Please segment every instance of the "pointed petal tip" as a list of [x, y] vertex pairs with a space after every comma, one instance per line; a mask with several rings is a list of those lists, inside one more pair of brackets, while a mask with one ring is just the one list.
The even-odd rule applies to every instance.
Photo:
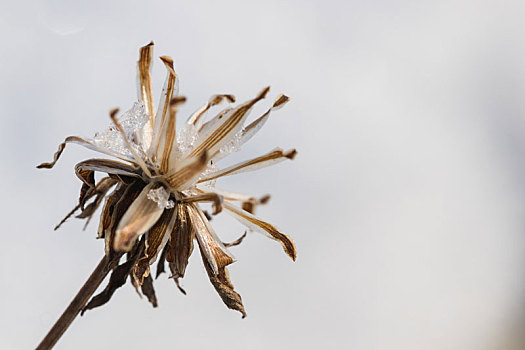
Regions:
[[290, 98], [287, 96], [283, 94], [280, 94], [275, 101], [272, 107], [273, 110], [279, 109], [280, 108], [290, 101]]
[[288, 151], [283, 155], [287, 158], [291, 160], [293, 160], [297, 154], [297, 151], [294, 149], [292, 149]]

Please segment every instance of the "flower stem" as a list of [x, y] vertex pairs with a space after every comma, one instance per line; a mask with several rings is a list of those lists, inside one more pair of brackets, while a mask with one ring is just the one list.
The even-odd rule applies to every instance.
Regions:
[[104, 256], [71, 302], [41, 342], [36, 349], [39, 350], [44, 350], [51, 349], [55, 345], [77, 316], [107, 275], [111, 269], [111, 260]]

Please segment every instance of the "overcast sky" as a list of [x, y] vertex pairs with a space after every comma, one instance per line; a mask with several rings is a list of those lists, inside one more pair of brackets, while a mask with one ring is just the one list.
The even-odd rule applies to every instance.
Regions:
[[[243, 298], [248, 318], [226, 308], [209, 282], [198, 253], [192, 257], [183, 284], [189, 295], [183, 296], [165, 274], [155, 282], [160, 307], [154, 309], [128, 285], [117, 291], [110, 303], [77, 319], [55, 348], [60, 349], [204, 349], [333, 349], [466, 350], [521, 349], [525, 287], [525, 40], [524, 5], [519, 1], [149, 1], [85, 1], [52, 0], [37, 2], [0, 2], [0, 147], [2, 157], [0, 255], [0, 349], [34, 349], [103, 255], [103, 242], [96, 240], [96, 221], [83, 231], [83, 221], [71, 219], [56, 233], [52, 227], [75, 205], [80, 184], [74, 175], [74, 163], [99, 155], [71, 144], [53, 170], [37, 170], [34, 165], [50, 160], [58, 144], [68, 135], [91, 136], [109, 125], [108, 111], [116, 106], [127, 111], [136, 99], [135, 70], [139, 47], [154, 39], [156, 56], [171, 55], [180, 78], [181, 94], [188, 98], [179, 115], [188, 115], [215, 93], [232, 93], [241, 101], [251, 98], [264, 86], [271, 85], [271, 99], [283, 91], [293, 100], [273, 115], [260, 133], [228, 162], [256, 156], [277, 147], [298, 149], [297, 159], [255, 172], [218, 181], [222, 188], [260, 195], [271, 192], [272, 200], [257, 212], [296, 241], [299, 256], [294, 264], [285, 256], [279, 244], [253, 232], [233, 252], [238, 261], [230, 267], [230, 278]], [[244, 228], [223, 214], [212, 222], [223, 241], [236, 239]], [[157, 97], [166, 72], [157, 58], [152, 76]], [[253, 118], [271, 103], [270, 99], [255, 110]]]

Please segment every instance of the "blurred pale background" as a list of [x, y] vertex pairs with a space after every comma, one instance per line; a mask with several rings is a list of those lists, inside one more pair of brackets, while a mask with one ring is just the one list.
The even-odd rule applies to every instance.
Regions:
[[[230, 269], [232, 280], [243, 298], [249, 316], [245, 319], [226, 308], [209, 283], [198, 254], [193, 255], [183, 283], [189, 295], [183, 297], [165, 274], [155, 283], [160, 306], [155, 310], [128, 285], [117, 291], [110, 303], [76, 320], [56, 349], [204, 349], [477, 349], [525, 349], [521, 338], [525, 293], [525, 21], [525, 6], [519, 1], [257, 1], [84, 1], [4, 2], [0, 3], [0, 140], [1, 158], [0, 349], [33, 349], [80, 287], [103, 253], [103, 242], [95, 240], [96, 221], [83, 233], [83, 221], [71, 220], [55, 233], [52, 228], [76, 202], [80, 184], [73, 173], [73, 164], [96, 154], [73, 145], [69, 147], [53, 171], [35, 170], [35, 164], [50, 160], [59, 142], [72, 133], [90, 136], [109, 125], [108, 110], [114, 107], [129, 109], [136, 98], [135, 69], [138, 47], [154, 39], [156, 55], [172, 55], [181, 78], [181, 93], [189, 98], [180, 115], [188, 115], [214, 93], [234, 93], [242, 102], [270, 83], [273, 96], [285, 91], [293, 102], [273, 115], [259, 135], [230, 161], [258, 155], [278, 146], [299, 149], [297, 160], [222, 181], [222, 187], [257, 194], [273, 193], [272, 201], [257, 212], [294, 237], [299, 253], [296, 264], [288, 260], [277, 243], [252, 232], [241, 246], [231, 249], [239, 260]], [[226, 216], [214, 220], [218, 233], [228, 242], [242, 233], [242, 227]], [[164, 78], [164, 69], [157, 59], [153, 76], [157, 95]]]

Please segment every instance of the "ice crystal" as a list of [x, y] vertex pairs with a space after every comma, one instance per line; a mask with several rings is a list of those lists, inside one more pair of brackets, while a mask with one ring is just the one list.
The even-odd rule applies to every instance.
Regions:
[[[143, 102], [135, 102], [132, 108], [123, 114], [119, 119], [120, 123], [125, 131], [127, 137], [137, 149], [140, 149], [136, 142], [136, 133], [143, 128], [148, 119], [148, 116], [145, 110]], [[122, 136], [114, 126], [111, 126], [103, 132], [95, 134], [93, 141], [96, 146], [127, 157], [132, 157], [133, 155], [127, 146]]]
[[170, 209], [174, 207], [174, 202], [171, 200], [169, 200], [169, 194], [162, 186], [156, 189], [151, 189], [147, 195], [147, 198], [151, 200], [156, 202], [159, 207], [159, 208]]
[[192, 124], [185, 124], [178, 135], [177, 142], [179, 147], [180, 155], [185, 155], [191, 151], [195, 146], [197, 140], [198, 132], [197, 127]]

